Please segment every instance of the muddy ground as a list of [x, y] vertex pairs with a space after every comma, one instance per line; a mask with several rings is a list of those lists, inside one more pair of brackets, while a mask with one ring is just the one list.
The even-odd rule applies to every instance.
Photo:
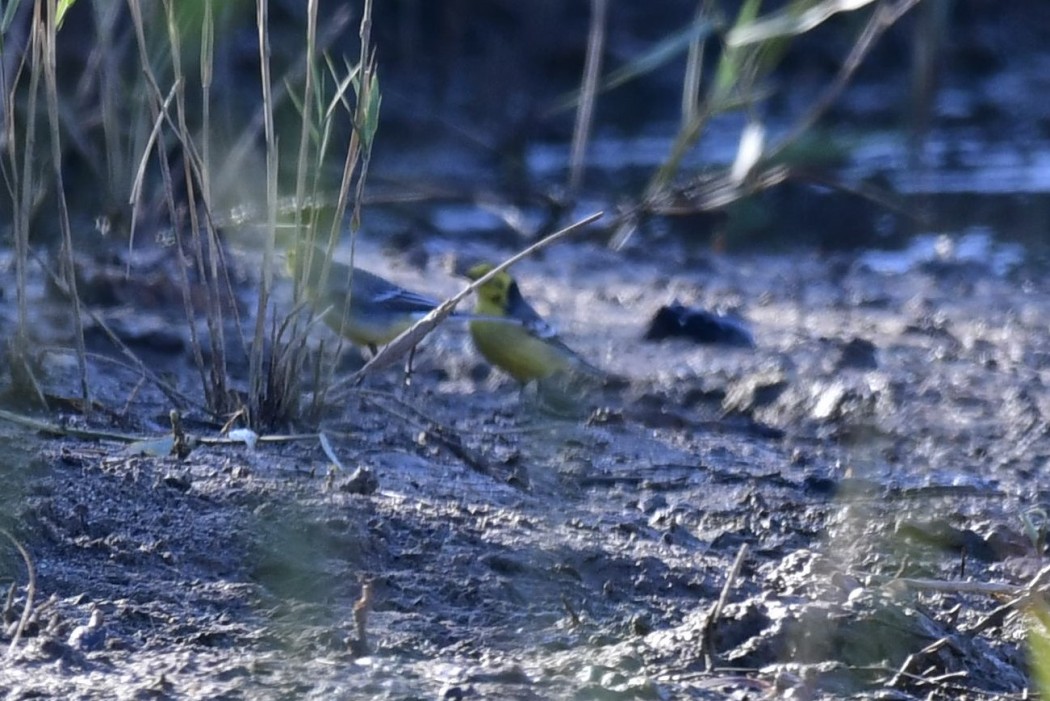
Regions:
[[[11, 642], [26, 599], [26, 569], [12, 545], [2, 548], [0, 575], [15, 586], [6, 604], [0, 684], [4, 698], [502, 699], [1021, 698], [1026, 688], [1026, 617], [1006, 604], [1044, 563], [1047, 495], [1041, 477], [1048, 456], [1046, 380], [1050, 287], [1044, 275], [1022, 267], [1001, 275], [982, 262], [945, 257], [898, 272], [875, 271], [856, 254], [828, 258], [811, 253], [704, 255], [640, 243], [626, 256], [584, 244], [566, 244], [516, 268], [525, 295], [560, 325], [564, 339], [595, 363], [630, 380], [629, 387], [603, 394], [600, 410], [584, 421], [548, 416], [477, 358], [464, 331], [448, 324], [427, 340], [409, 387], [391, 369], [322, 424], [342, 468], [333, 468], [315, 438], [245, 446], [201, 446], [184, 459], [130, 454], [123, 442], [57, 437], [4, 421], [3, 522], [31, 555], [37, 586], [30, 620], [19, 641]], [[93, 390], [102, 408], [90, 420], [63, 408], [24, 412], [55, 423], [140, 435], [164, 435], [171, 403], [133, 372], [93, 356]], [[731, 310], [748, 320], [758, 345], [753, 349], [639, 340], [653, 311], [675, 298], [686, 304]], [[100, 311], [107, 320], [158, 318], [151, 331], [134, 337], [152, 366], [190, 392], [197, 383], [174, 304], [156, 311], [121, 299]], [[38, 288], [40, 352], [46, 389], [56, 396], [77, 396], [73, 356], [46, 348], [70, 346], [66, 318]], [[422, 271], [365, 247], [363, 264], [438, 295], [459, 289], [444, 271], [443, 250], [429, 250]], [[4, 289], [4, 334], [13, 330], [14, 289]], [[208, 437], [219, 431], [187, 413], [187, 429]], [[103, 622], [81, 630], [97, 610]], [[332, 342], [323, 326], [313, 336]]]

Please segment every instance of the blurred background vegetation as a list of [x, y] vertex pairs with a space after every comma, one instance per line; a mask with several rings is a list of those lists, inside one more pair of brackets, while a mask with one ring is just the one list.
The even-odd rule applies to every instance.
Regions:
[[[638, 199], [656, 170], [671, 160], [671, 143], [689, 112], [687, 88], [701, 108], [719, 69], [725, 35], [744, 13], [754, 17], [806, 10], [830, 3], [668, 0], [656, 8], [628, 3], [544, 0], [524, 4], [494, 0], [402, 0], [375, 5], [371, 36], [382, 80], [382, 125], [369, 190], [376, 201], [404, 200], [497, 197], [500, 201], [541, 203], [566, 198], [579, 95], [596, 6], [607, 5], [601, 19], [604, 30], [583, 193], [599, 200]], [[738, 73], [733, 102], [721, 106], [722, 123], [705, 124], [709, 133], [671, 174], [683, 185], [736, 152], [742, 118], [761, 121], [772, 142], [821, 98], [874, 14], [893, 8], [904, 16], [872, 46], [847, 87], [789, 155], [806, 163], [841, 162], [866, 131], [897, 130], [920, 138], [934, 127], [968, 125], [977, 131], [971, 138], [1043, 137], [1048, 115], [1019, 85], [1044, 56], [1050, 10], [1037, 0], [1003, 4], [977, 0], [925, 0], [917, 3], [851, 3], [861, 9], [839, 13], [787, 40], [766, 43], [753, 75]], [[209, 120], [211, 151], [222, 166], [212, 174], [217, 212], [244, 211], [264, 195], [263, 143], [257, 13], [251, 2], [110, 3], [81, 0], [71, 3], [56, 42], [62, 163], [70, 212], [90, 222], [106, 215], [110, 232], [128, 234], [131, 185], [152, 127], [150, 104], [171, 91], [177, 49], [186, 126], [196, 135]], [[325, 56], [339, 67], [358, 58], [361, 3], [318, 3], [317, 55], [307, 61], [307, 2], [269, 2], [269, 41], [283, 196], [293, 192], [302, 90], [308, 63], [319, 80], [328, 79]], [[6, 82], [23, 87], [14, 93], [15, 129], [25, 128], [26, 82], [18, 83], [34, 2], [8, 2], [4, 50]], [[36, 211], [53, 213], [54, 182], [40, 176]], [[34, 217], [34, 231], [58, 231], [53, 216]], [[208, 49], [208, 93], [201, 93], [202, 49]], [[212, 45], [202, 43], [205, 15], [212, 17]], [[145, 189], [143, 214], [162, 210]], [[139, 40], [129, 7], [139, 7], [143, 37]], [[348, 122], [341, 122], [331, 138], [345, 143]], [[158, 86], [143, 78], [143, 61], [149, 62]], [[906, 163], [880, 163], [881, 169], [914, 167]], [[171, 143], [170, 157], [179, 158], [180, 144]], [[329, 166], [337, 176], [342, 164], [335, 158]], [[146, 181], [161, 179], [147, 166]]]

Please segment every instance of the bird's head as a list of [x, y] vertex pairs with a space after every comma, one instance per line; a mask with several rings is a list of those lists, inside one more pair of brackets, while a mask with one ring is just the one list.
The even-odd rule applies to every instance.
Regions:
[[[479, 298], [484, 301], [502, 308], [506, 305], [514, 280], [507, 271], [502, 271], [477, 288], [476, 292]], [[489, 273], [496, 266], [488, 262], [482, 262], [469, 267], [463, 275], [474, 282]]]

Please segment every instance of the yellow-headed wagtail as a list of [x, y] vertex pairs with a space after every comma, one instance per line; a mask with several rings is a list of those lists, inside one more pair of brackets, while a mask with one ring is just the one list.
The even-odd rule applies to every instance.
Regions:
[[[305, 283], [305, 293], [326, 324], [358, 346], [366, 347], [375, 355], [379, 347], [389, 343], [441, 304], [437, 299], [404, 288], [368, 271], [333, 260], [328, 263], [328, 270], [322, 285], [325, 264], [323, 251], [317, 248], [310, 265], [310, 273]], [[462, 321], [478, 318], [472, 314], [454, 312], [448, 317]], [[287, 264], [290, 271], [296, 275], [296, 257], [293, 251], [288, 254]], [[508, 326], [521, 323], [510, 319], [489, 318], [492, 323]]]
[[[489, 363], [502, 369], [523, 384], [558, 377], [569, 379], [584, 377], [600, 379], [606, 376], [603, 372], [586, 361], [559, 339], [555, 331], [523, 297], [516, 282], [505, 270], [477, 288], [475, 314], [488, 318], [496, 317], [510, 319], [520, 322], [513, 324], [477, 319], [470, 322], [471, 335], [478, 351]], [[489, 263], [479, 263], [466, 270], [465, 277], [476, 281], [496, 267]]]

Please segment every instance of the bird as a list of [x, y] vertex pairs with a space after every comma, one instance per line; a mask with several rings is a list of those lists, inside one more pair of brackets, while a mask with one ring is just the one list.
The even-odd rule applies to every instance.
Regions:
[[[603, 371], [587, 362], [559, 338], [555, 329], [526, 301], [513, 277], [504, 270], [475, 289], [476, 301], [474, 313], [480, 318], [470, 321], [470, 331], [476, 349], [490, 364], [499, 368], [523, 385], [534, 381], [542, 383], [555, 378], [566, 381], [588, 378], [600, 381], [606, 375]], [[468, 267], [463, 276], [475, 282], [496, 267], [486, 261]], [[486, 320], [493, 317], [502, 317], [512, 319], [521, 323], [511, 324]]]
[[[304, 284], [306, 294], [327, 325], [356, 345], [367, 348], [375, 355], [379, 347], [387, 344], [441, 304], [437, 299], [402, 287], [374, 273], [333, 260], [329, 262], [327, 275], [323, 281], [324, 251], [317, 249]], [[288, 267], [295, 275], [296, 257], [294, 251], [288, 254]]]

